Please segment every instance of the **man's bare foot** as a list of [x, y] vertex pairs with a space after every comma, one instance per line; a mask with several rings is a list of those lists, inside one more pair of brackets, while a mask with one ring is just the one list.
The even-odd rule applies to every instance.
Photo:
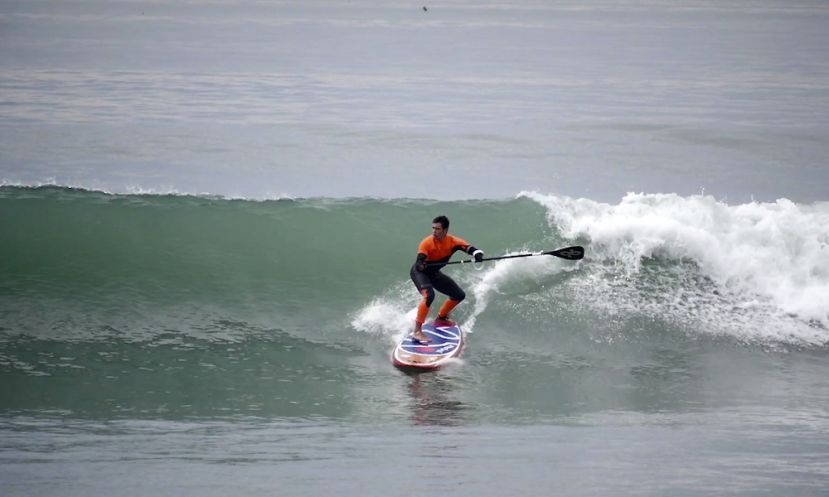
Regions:
[[421, 327], [420, 326], [416, 326], [415, 330], [411, 334], [414, 339], [415, 340], [422, 343], [427, 343], [431, 341], [422, 331]]

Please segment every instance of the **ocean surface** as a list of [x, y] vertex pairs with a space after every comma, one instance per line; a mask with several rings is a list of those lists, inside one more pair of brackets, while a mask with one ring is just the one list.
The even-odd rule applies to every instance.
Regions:
[[[829, 491], [829, 71], [829, 5], [820, 1], [445, 1], [434, 3], [335, 1], [0, 1], [0, 494], [4, 496], [504, 496], [825, 496]], [[411, 329], [419, 297], [407, 275], [418, 245], [439, 213], [451, 217], [450, 230], [494, 256], [585, 246], [585, 260], [575, 262], [542, 256], [444, 268], [467, 292], [454, 315], [467, 334], [463, 356], [442, 370], [418, 374], [399, 371], [389, 361], [393, 344]]]

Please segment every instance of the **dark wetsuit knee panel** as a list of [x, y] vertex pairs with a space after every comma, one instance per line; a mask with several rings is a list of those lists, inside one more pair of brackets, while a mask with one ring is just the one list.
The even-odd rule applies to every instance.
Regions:
[[410, 276], [418, 291], [422, 293], [426, 291], [425, 297], [427, 306], [431, 305], [435, 297], [434, 287], [430, 277], [429, 273], [417, 271], [413, 266], [410, 272]]
[[420, 293], [424, 294], [425, 300], [427, 307], [431, 306], [432, 302], [434, 301], [435, 295], [434, 289], [431, 287], [425, 287]]

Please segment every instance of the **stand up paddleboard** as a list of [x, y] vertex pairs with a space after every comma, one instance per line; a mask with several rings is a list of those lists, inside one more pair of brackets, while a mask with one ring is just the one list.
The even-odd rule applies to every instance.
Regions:
[[425, 344], [414, 340], [411, 335], [407, 335], [397, 344], [392, 353], [391, 359], [394, 365], [400, 368], [433, 369], [440, 367], [453, 358], [459, 356], [464, 345], [463, 333], [458, 324], [452, 321], [439, 321], [422, 324], [422, 331], [431, 341]]

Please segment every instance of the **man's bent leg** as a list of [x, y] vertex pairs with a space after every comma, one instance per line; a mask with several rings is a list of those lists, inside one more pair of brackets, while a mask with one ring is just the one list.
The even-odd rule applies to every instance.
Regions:
[[444, 302], [439, 311], [438, 315], [438, 319], [443, 320], [448, 320], [448, 314], [461, 302], [455, 300], [449, 299]]
[[449, 277], [441, 273], [439, 277], [434, 279], [434, 285], [436, 289], [442, 293], [446, 294], [449, 298], [441, 307], [438, 314], [438, 319], [447, 319], [448, 315], [459, 303], [465, 299], [465, 292], [458, 286], [456, 282]]
[[434, 298], [434, 290], [431, 288], [424, 288], [421, 292], [423, 298], [418, 307], [418, 311], [416, 319], [416, 323], [418, 326], [418, 328], [424, 323], [429, 311], [430, 306]]
[[419, 305], [415, 324], [415, 328], [412, 334], [413, 338], [418, 341], [423, 343], [427, 343], [431, 341], [422, 331], [422, 326], [428, 314], [430, 306], [434, 298], [434, 290], [430, 287], [421, 289], [423, 299]]

